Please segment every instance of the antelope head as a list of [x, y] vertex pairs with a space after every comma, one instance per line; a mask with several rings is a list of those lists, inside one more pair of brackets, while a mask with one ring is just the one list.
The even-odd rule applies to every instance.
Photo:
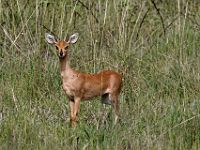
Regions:
[[67, 41], [65, 40], [58, 40], [52, 35], [48, 33], [45, 34], [46, 41], [50, 44], [52, 44], [56, 47], [59, 58], [64, 58], [67, 54], [68, 46], [69, 48], [70, 44], [73, 44], [77, 42], [78, 37], [78, 33], [73, 33], [75, 34], [71, 35]]

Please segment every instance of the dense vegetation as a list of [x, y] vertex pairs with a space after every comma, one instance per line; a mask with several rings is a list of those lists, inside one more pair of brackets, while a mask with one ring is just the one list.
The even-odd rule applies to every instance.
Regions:
[[[0, 149], [114, 149], [198, 149], [200, 145], [200, 49], [200, 1], [196, 0], [101, 0], [94, 1], [90, 0], [31, 0], [0, 0], [0, 120]], [[124, 73], [123, 86], [120, 98], [120, 106], [121, 118], [120, 123], [115, 126], [113, 122], [113, 115], [111, 107], [102, 105], [99, 98], [81, 103], [78, 126], [74, 129], [69, 126], [69, 108], [66, 96], [62, 89], [59, 68], [59, 63], [55, 48], [47, 44], [44, 37], [45, 33], [51, 31], [61, 38], [65, 38], [75, 32], [79, 33], [78, 43], [70, 48], [70, 54], [71, 66], [80, 72], [95, 73], [103, 69], [112, 69]]]

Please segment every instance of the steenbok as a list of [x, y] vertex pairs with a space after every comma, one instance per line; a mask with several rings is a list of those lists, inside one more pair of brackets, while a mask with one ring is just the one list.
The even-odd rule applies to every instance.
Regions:
[[70, 45], [76, 43], [78, 38], [78, 33], [76, 33], [70, 36], [68, 41], [64, 40], [57, 40], [54, 36], [47, 33], [46, 34], [46, 40], [49, 44], [53, 44], [55, 46], [57, 50], [60, 63], [60, 69], [63, 86], [63, 88], [66, 93], [69, 100], [70, 108], [70, 120], [73, 127], [75, 127], [77, 123], [77, 114], [79, 110], [80, 102], [82, 100], [88, 100], [95, 97], [100, 96], [101, 96], [101, 99], [102, 103], [106, 104], [110, 104], [113, 106], [115, 113], [115, 123], [117, 122], [119, 115], [119, 105], [118, 98], [120, 93], [122, 82], [122, 75], [114, 71], [108, 70], [104, 70], [96, 74], [93, 74], [81, 73], [72, 69], [69, 64], [68, 49]]

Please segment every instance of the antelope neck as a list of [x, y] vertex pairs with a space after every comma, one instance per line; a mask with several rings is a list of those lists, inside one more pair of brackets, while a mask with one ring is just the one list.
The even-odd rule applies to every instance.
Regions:
[[59, 58], [60, 63], [61, 75], [62, 77], [66, 76], [64, 77], [68, 76], [72, 76], [76, 73], [75, 72], [70, 66], [69, 63], [70, 63], [68, 59], [68, 56], [67, 55], [62, 58]]

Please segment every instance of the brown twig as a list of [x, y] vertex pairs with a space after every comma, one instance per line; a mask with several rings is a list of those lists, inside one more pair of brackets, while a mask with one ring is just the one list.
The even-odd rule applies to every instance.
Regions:
[[76, 1], [79, 3], [85, 8], [89, 11], [90, 11], [92, 16], [93, 16], [97, 23], [99, 22], [99, 21], [95, 15], [93, 13], [90, 8], [81, 1], [79, 0]]
[[[165, 31], [167, 31], [167, 29], [171, 27], [176, 20], [177, 20], [178, 16], [174, 17], [174, 19], [165, 27]], [[162, 34], [161, 32], [159, 36], [163, 35]]]
[[148, 9], [145, 13], [139, 25], [139, 26], [136, 36], [136, 42], [138, 38], [139, 37], [139, 33], [143, 23], [144, 23], [144, 21], [150, 9], [149, 7]]
[[163, 30], [164, 35], [166, 35], [166, 31], [163, 17], [162, 16], [159, 9], [156, 5], [155, 1], [153, 0], [151, 0], [151, 2], [156, 10], [158, 15], [160, 18], [162, 24]]
[[57, 40], [58, 38], [58, 37], [54, 32], [49, 29], [44, 25], [40, 23], [39, 25], [40, 25], [50, 33], [54, 35]]

